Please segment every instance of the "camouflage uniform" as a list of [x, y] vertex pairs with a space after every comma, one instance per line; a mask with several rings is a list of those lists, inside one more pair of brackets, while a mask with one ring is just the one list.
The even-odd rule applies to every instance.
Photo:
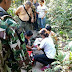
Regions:
[[[29, 72], [33, 72], [30, 70], [32, 69], [31, 66], [31, 62], [28, 54], [27, 51], [25, 43], [24, 33], [23, 33], [21, 28], [19, 28], [19, 24], [16, 23], [14, 19], [10, 16], [9, 15], [5, 15], [1, 17], [0, 20], [0, 41], [1, 39], [0, 48], [0, 72], [21, 72], [21, 67], [25, 67], [23, 68], [27, 70], [27, 72], [31, 71]], [[1, 45], [2, 42], [2, 47]]]

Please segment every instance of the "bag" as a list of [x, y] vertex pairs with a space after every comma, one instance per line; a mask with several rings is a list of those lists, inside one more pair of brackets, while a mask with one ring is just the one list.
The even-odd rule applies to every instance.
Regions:
[[29, 21], [27, 22], [31, 23], [31, 17], [25, 8], [24, 4], [23, 6], [24, 8], [29, 17]]
[[27, 22], [31, 23], [31, 17], [29, 17], [29, 21]]

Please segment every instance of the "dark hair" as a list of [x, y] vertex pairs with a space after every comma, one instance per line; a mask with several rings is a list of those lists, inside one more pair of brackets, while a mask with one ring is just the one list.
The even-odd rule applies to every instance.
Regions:
[[40, 1], [44, 3], [44, 0], [40, 0]]
[[46, 29], [50, 31], [51, 31], [51, 26], [47, 26]]
[[46, 37], [50, 36], [49, 35], [44, 29], [40, 34], [45, 36]]
[[4, 0], [0, 0], [0, 4], [2, 1]]
[[28, 1], [25, 3], [31, 7], [31, 3], [32, 2]]
[[32, 31], [28, 31], [24, 33], [26, 34], [24, 35], [31, 36], [33, 35]]

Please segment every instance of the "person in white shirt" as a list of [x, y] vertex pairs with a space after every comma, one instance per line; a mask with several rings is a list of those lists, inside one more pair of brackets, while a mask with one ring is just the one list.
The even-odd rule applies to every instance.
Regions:
[[44, 4], [44, 0], [40, 0], [39, 2], [39, 6], [37, 7], [38, 19], [38, 24], [40, 29], [45, 27], [45, 20], [46, 18], [45, 17], [47, 12], [47, 8]]
[[44, 67], [40, 69], [43, 71], [44, 71], [44, 69], [51, 67], [50, 64], [54, 61], [56, 60], [54, 59], [56, 54], [56, 51], [55, 46], [51, 37], [49, 36], [48, 35], [47, 31], [43, 30], [40, 34], [43, 40], [41, 41], [40, 46], [34, 46], [37, 47], [38, 50], [42, 50], [43, 48], [44, 54], [36, 55], [34, 56], [34, 60], [39, 62], [43, 64], [44, 66]]
[[53, 31], [52, 30], [51, 26], [47, 25], [49, 26], [45, 26], [47, 27], [41, 29], [39, 32], [40, 34], [43, 30], [47, 31], [47, 32], [49, 35], [53, 40], [56, 45], [58, 40], [58, 39], [55, 32]]

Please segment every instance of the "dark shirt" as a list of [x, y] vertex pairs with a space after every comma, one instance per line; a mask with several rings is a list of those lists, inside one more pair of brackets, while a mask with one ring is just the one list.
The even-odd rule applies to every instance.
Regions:
[[[36, 2], [37, 3], [33, 3], [36, 9], [38, 8], [36, 7], [40, 5]], [[38, 19], [38, 14], [36, 12], [36, 19]]]
[[25, 38], [25, 43], [27, 46], [28, 43], [28, 39]]

